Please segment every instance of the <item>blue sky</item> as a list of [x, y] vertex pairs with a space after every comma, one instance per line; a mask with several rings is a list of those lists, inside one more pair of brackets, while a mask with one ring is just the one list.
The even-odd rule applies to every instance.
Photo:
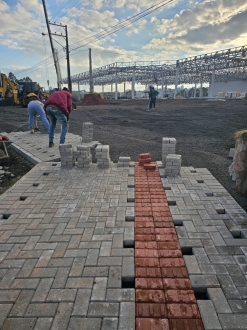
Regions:
[[[77, 74], [88, 70], [88, 48], [92, 47], [93, 68], [116, 62], [142, 61], [147, 60], [161, 61], [172, 60], [223, 49], [245, 45], [247, 38], [247, 0], [166, 0], [167, 5], [162, 8], [139, 20], [127, 28], [99, 40], [95, 37], [85, 40], [96, 33], [103, 32], [108, 28], [153, 6], [163, 1], [159, 0], [148, 1], [144, 0], [46, 0], [49, 19], [53, 22], [67, 24], [69, 36], [71, 67], [71, 75]], [[43, 8], [41, 0], [0, 0], [0, 71], [6, 73], [12, 72], [19, 78], [28, 76], [48, 89], [47, 79], [51, 87], [56, 87], [56, 76], [48, 36], [42, 36], [42, 32], [47, 33]], [[66, 62], [62, 46], [54, 42], [54, 46], [58, 48], [59, 53], [62, 76], [66, 77]], [[64, 39], [60, 37], [55, 38], [60, 44], [65, 45]], [[52, 27], [53, 32], [64, 32], [60, 29]], [[76, 46], [81, 48], [73, 51]]]

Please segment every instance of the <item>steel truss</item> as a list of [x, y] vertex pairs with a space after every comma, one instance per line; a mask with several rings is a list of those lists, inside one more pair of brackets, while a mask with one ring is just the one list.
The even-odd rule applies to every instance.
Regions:
[[[209, 83], [214, 79], [214, 82], [222, 81], [243, 80], [247, 80], [247, 45], [229, 49], [182, 59], [178, 60], [173, 63], [151, 61], [153, 62], [118, 62], [97, 68], [93, 70], [93, 79], [94, 85], [102, 85], [117, 84], [127, 82], [132, 82], [145, 85], [153, 84], [162, 85], [200, 84]], [[85, 85], [89, 84], [89, 71], [71, 76], [72, 83], [76, 84]], [[68, 84], [68, 79], [64, 78], [63, 83]]]

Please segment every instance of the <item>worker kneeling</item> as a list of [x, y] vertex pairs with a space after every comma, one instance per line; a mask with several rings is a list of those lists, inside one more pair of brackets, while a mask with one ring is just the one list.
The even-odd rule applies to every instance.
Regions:
[[35, 124], [36, 119], [36, 115], [39, 115], [41, 119], [43, 124], [49, 133], [50, 129], [50, 125], [45, 112], [43, 103], [39, 101], [37, 95], [34, 93], [30, 93], [27, 95], [28, 109], [28, 114], [29, 118], [28, 123], [28, 131], [29, 129], [30, 133], [34, 133], [34, 130], [36, 123]]

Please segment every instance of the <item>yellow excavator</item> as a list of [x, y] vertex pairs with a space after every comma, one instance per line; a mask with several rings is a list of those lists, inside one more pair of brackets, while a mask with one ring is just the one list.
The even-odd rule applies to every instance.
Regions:
[[41, 91], [42, 95], [42, 99], [45, 100], [50, 96], [50, 94], [45, 92], [43, 87], [41, 87], [38, 83], [34, 82], [21, 82], [18, 84], [15, 83], [6, 76], [5, 74], [1, 73], [0, 90], [1, 98], [0, 102], [0, 106], [3, 105], [16, 105], [27, 106], [29, 94], [34, 92], [37, 96]]
[[1, 78], [0, 85], [1, 83], [0, 89], [1, 99], [1, 103], [5, 103], [3, 104], [6, 105], [13, 103], [18, 104], [20, 104], [18, 97], [19, 86], [9, 79], [7, 77], [5, 74], [1, 73]]

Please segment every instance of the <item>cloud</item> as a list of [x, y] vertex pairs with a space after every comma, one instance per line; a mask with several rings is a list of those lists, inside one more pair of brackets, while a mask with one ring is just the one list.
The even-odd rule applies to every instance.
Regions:
[[[164, 19], [160, 20], [153, 18], [152, 21], [155, 26], [156, 33], [160, 34], [159, 38], [152, 39], [149, 43], [144, 46], [143, 49], [175, 49], [179, 52], [195, 53], [210, 49], [210, 51], [216, 49], [242, 45], [242, 38], [245, 34], [247, 30], [247, 5], [246, 0], [210, 0], [195, 4], [194, 8], [183, 10], [171, 19]], [[163, 33], [164, 37], [161, 36]]]

